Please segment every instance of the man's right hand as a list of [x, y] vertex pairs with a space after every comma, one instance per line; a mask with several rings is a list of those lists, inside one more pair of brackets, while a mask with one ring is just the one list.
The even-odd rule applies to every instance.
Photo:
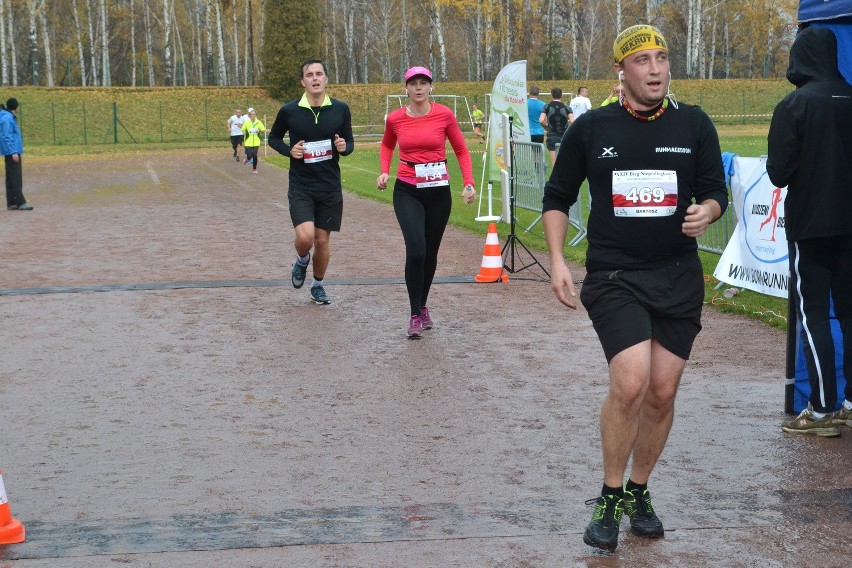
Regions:
[[568, 308], [577, 309], [576, 298], [576, 291], [570, 271], [564, 260], [553, 262], [551, 269], [551, 288], [559, 301]]
[[290, 156], [295, 159], [303, 159], [305, 151], [304, 146], [304, 140], [300, 140], [298, 143], [291, 147]]

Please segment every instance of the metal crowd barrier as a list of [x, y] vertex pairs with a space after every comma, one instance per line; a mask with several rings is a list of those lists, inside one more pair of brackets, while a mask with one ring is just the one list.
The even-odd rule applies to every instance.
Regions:
[[708, 227], [704, 234], [698, 238], [698, 246], [699, 250], [718, 254], [722, 254], [733, 233], [737, 222], [734, 210], [733, 204], [729, 202], [728, 206], [722, 217]]
[[[548, 177], [548, 162], [545, 145], [539, 143], [513, 142], [514, 160], [515, 206], [539, 213], [535, 220], [524, 230], [528, 232], [541, 221], [543, 189]], [[708, 227], [707, 231], [698, 240], [698, 249], [721, 255], [733, 233], [736, 222], [733, 205], [730, 204], [721, 218]], [[583, 193], [581, 189], [575, 204], [569, 209], [569, 222], [578, 232], [568, 244], [574, 247], [585, 238], [587, 233], [583, 213]]]
[[[548, 164], [547, 151], [544, 145], [540, 143], [522, 142], [513, 142], [515, 201], [516, 207], [539, 213], [535, 220], [524, 230], [528, 232], [541, 221], [543, 189], [548, 177]], [[586, 231], [583, 213], [583, 196], [581, 191], [576, 202], [569, 210], [569, 222], [578, 232], [568, 244], [574, 247], [586, 237]]]

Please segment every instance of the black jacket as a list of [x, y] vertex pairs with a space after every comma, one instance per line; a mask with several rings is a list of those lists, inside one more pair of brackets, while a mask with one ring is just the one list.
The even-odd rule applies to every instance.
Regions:
[[818, 27], [808, 27], [799, 32], [791, 49], [787, 79], [798, 88], [783, 99], [775, 108], [768, 136], [768, 157], [766, 167], [769, 178], [777, 187], [788, 186], [785, 204], [785, 226], [788, 240], [794, 240], [852, 234], [852, 86], [846, 82], [838, 70], [836, 38], [830, 29]]
[[[346, 103], [326, 96], [322, 105], [318, 107], [311, 107], [305, 95], [300, 98], [289, 102], [281, 107], [269, 134], [269, 145], [281, 154], [289, 157], [292, 146], [302, 140], [306, 142], [331, 141], [332, 159], [307, 164], [304, 159], [290, 158], [289, 187], [293, 188], [316, 191], [342, 191], [339, 163], [339, 157], [351, 154], [354, 148], [350, 109]], [[333, 143], [336, 134], [346, 141], [346, 150], [339, 154]], [[284, 141], [284, 136], [289, 133], [289, 143]]]
[[[567, 214], [575, 202], [584, 179], [588, 180], [591, 203], [588, 225], [587, 271], [659, 268], [697, 251], [697, 239], [683, 235], [682, 226], [687, 209], [692, 202], [701, 203], [709, 199], [716, 200], [724, 213], [728, 200], [718, 136], [712, 121], [704, 111], [696, 106], [680, 103], [677, 109], [672, 105], [656, 120], [648, 122], [638, 120], [616, 103], [583, 113], [566, 131], [550, 177], [544, 188], [543, 211], [559, 210]], [[619, 198], [613, 181], [617, 175], [632, 172], [652, 174], [664, 171], [676, 174], [676, 196], [675, 211], [661, 216], [623, 216], [614, 206]]]

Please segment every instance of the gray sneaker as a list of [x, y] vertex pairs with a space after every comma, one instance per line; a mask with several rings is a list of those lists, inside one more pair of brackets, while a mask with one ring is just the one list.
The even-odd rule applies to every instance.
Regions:
[[307, 268], [310, 263], [311, 257], [309, 252], [307, 263], [303, 265], [297, 260], [293, 266], [291, 274], [291, 279], [293, 287], [297, 289], [302, 287], [305, 281]]
[[326, 293], [322, 285], [318, 285], [311, 288], [311, 293], [312, 301], [317, 304], [320, 305], [330, 304], [330, 298]]
[[848, 410], [844, 407], [842, 405], [840, 409], [831, 415], [833, 423], [837, 426], [845, 425], [852, 428], [852, 410]]
[[835, 413], [829, 414], [821, 419], [814, 416], [810, 402], [807, 407], [794, 419], [783, 421], [781, 427], [785, 432], [815, 435], [823, 437], [837, 437], [841, 435], [839, 427], [835, 423]]

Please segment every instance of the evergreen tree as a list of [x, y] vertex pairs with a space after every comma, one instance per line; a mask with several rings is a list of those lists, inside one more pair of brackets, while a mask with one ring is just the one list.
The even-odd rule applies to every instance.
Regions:
[[261, 84], [272, 97], [281, 100], [289, 100], [300, 96], [303, 91], [300, 81], [301, 77], [301, 63], [311, 59], [321, 59], [322, 49], [322, 30], [321, 11], [297, 0], [268, 0], [266, 4], [265, 25], [265, 34], [261, 57], [263, 68]]

